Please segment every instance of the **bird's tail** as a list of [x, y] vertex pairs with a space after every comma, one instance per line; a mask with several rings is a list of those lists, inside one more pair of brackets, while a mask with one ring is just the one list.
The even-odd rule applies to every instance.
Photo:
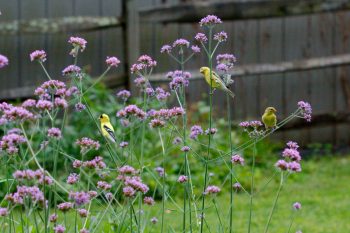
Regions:
[[232, 97], [233, 100], [235, 96], [235, 94], [230, 90], [228, 89], [230, 88], [225, 88], [226, 92]]

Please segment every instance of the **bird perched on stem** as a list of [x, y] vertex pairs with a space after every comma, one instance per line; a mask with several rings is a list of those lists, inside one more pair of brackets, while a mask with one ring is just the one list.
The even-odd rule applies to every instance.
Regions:
[[[203, 74], [204, 77], [206, 81], [213, 89], [213, 92], [216, 88], [224, 91], [227, 93], [233, 98], [235, 97], [235, 94], [230, 90], [229, 89], [221, 79], [218, 74], [216, 74], [213, 70], [211, 76], [210, 74], [210, 68], [208, 67], [201, 67], [200, 69], [200, 73]], [[211, 77], [210, 79], [210, 75]]]
[[262, 122], [264, 123], [265, 127], [267, 130], [275, 128], [277, 123], [277, 118], [275, 113], [278, 111], [273, 107], [267, 107], [265, 110], [264, 114], [262, 116]]
[[116, 140], [114, 132], [114, 129], [110, 122], [109, 116], [105, 114], [101, 114], [99, 118], [101, 125], [101, 127], [102, 135], [108, 139], [115, 144]]

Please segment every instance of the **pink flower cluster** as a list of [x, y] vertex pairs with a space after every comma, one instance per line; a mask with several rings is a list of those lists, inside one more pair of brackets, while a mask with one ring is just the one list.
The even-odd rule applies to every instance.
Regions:
[[164, 119], [166, 120], [171, 118], [181, 116], [185, 114], [185, 112], [183, 108], [179, 107], [174, 107], [170, 109], [151, 110], [148, 113], [149, 116], [153, 118]]
[[235, 62], [236, 64], [236, 58], [233, 54], [229, 54], [225, 53], [227, 54], [221, 54], [217, 55], [216, 59], [217, 63], [217, 65], [216, 69], [219, 71], [226, 72], [233, 68]]
[[203, 33], [197, 33], [195, 37], [195, 41], [196, 40], [202, 43], [206, 43], [208, 40], [207, 36]]
[[7, 57], [1, 54], [0, 55], [0, 69], [8, 65], [9, 63], [9, 61]]
[[78, 37], [69, 37], [71, 38], [67, 42], [73, 45], [73, 48], [70, 53], [73, 57], [76, 57], [78, 54], [79, 49], [82, 53], [85, 50], [87, 42], [85, 39]]
[[222, 22], [222, 20], [216, 16], [214, 15], [207, 15], [207, 16], [201, 19], [199, 23], [201, 27], [202, 26], [213, 26], [217, 24], [221, 24]]
[[74, 75], [79, 75], [80, 71], [81, 73], [81, 68], [75, 65], [70, 65], [66, 67], [62, 70], [62, 74], [63, 76]]
[[68, 202], [64, 202], [57, 205], [58, 210], [63, 211], [61, 212], [66, 212], [72, 209], [74, 205], [72, 204], [74, 203]]
[[0, 104], [0, 112], [3, 112], [3, 114], [0, 119], [0, 125], [3, 125], [9, 123], [7, 122], [20, 121], [33, 120], [37, 117], [34, 114], [25, 108], [23, 107], [14, 106], [5, 102], [1, 103]]
[[131, 74], [132, 73], [140, 74], [142, 70], [143, 71], [147, 69], [151, 69], [157, 65], [157, 62], [150, 57], [151, 56], [145, 55], [143, 55], [138, 58], [137, 63], [133, 64], [130, 70], [131, 70]]
[[29, 169], [26, 170], [18, 170], [13, 173], [13, 177], [18, 180], [21, 181], [25, 180], [30, 181], [36, 181], [40, 184], [52, 185], [53, 183], [53, 181], [51, 177], [47, 175], [46, 176], [44, 171], [39, 169], [34, 171]]
[[72, 201], [73, 199], [75, 203], [75, 205], [80, 206], [86, 204], [90, 202], [90, 198], [91, 198], [89, 194], [90, 193], [85, 192], [81, 191], [83, 192], [71, 192], [69, 193], [69, 197]]
[[58, 128], [52, 128], [48, 129], [48, 137], [58, 139], [60, 139], [62, 136], [61, 130]]
[[177, 181], [180, 183], [184, 183], [188, 181], [188, 177], [184, 175], [180, 175]]
[[75, 173], [71, 173], [68, 177], [67, 179], [67, 183], [71, 185], [74, 184], [75, 184], [79, 181], [80, 177], [81, 176]]
[[147, 185], [142, 182], [141, 177], [135, 175], [137, 174], [136, 170], [132, 167], [128, 165], [126, 165], [118, 169], [119, 173], [117, 180], [118, 180], [122, 181], [124, 186], [123, 188], [123, 192], [124, 196], [129, 197], [134, 197], [137, 191], [138, 191], [144, 194], [148, 192], [149, 188]]
[[156, 95], [156, 97], [159, 101], [166, 100], [170, 95], [170, 93], [166, 91], [162, 88], [161, 87], [157, 87], [155, 91]]
[[8, 209], [6, 208], [0, 207], [0, 217], [3, 217], [8, 215], [9, 213]]
[[298, 106], [301, 111], [302, 116], [307, 122], [311, 122], [312, 116], [312, 109], [311, 105], [308, 102], [300, 101], [298, 102]]
[[154, 199], [151, 197], [144, 197], [144, 202], [146, 205], [153, 206], [155, 203]]
[[12, 155], [17, 154], [19, 149], [18, 148], [19, 145], [25, 142], [25, 138], [21, 135], [15, 132], [9, 132], [8, 134], [3, 136], [0, 142], [0, 151], [5, 151], [10, 155]]
[[234, 155], [232, 155], [231, 160], [232, 164], [236, 165], [240, 165], [243, 166], [244, 164], [244, 157], [243, 159], [240, 155], [236, 154]]
[[171, 78], [172, 79], [170, 83], [169, 84], [170, 89], [175, 90], [180, 87], [187, 87], [189, 84], [189, 80], [191, 77], [191, 73], [184, 71], [178, 70], [176, 70], [172, 72], [168, 72], [166, 75], [167, 78]]
[[219, 42], [223, 42], [227, 40], [228, 37], [226, 32], [222, 31], [223, 32], [220, 32], [216, 34], [215, 34], [213, 39]]
[[203, 128], [202, 130], [201, 126], [197, 125], [193, 125], [195, 126], [192, 126], [190, 131], [191, 131], [189, 138], [190, 137], [192, 139], [197, 139], [199, 135], [202, 135], [203, 133]]
[[82, 137], [84, 138], [79, 139], [76, 141], [76, 145], [80, 146], [80, 152], [84, 154], [85, 153], [93, 149], [96, 150], [98, 150], [100, 147], [100, 143], [98, 141], [94, 141], [94, 140], [87, 137]]
[[117, 93], [117, 97], [124, 101], [125, 102], [128, 100], [131, 95], [130, 91], [126, 90], [122, 90]]
[[46, 56], [47, 56], [45, 51], [43, 50], [37, 50], [33, 51], [30, 55], [30, 60], [33, 61], [37, 60], [37, 61], [41, 62], [45, 62], [46, 60]]
[[106, 59], [106, 63], [109, 67], [113, 67], [114, 65], [114, 67], [118, 67], [119, 63], [120, 65], [120, 60], [116, 57], [107, 57]]
[[282, 157], [284, 157], [284, 160], [278, 160], [275, 165], [279, 170], [284, 171], [288, 171], [292, 173], [299, 172], [301, 172], [301, 166], [300, 164], [301, 158], [300, 154], [298, 150], [299, 145], [295, 142], [290, 141], [290, 142], [287, 143], [287, 146], [282, 153]]
[[112, 187], [112, 185], [104, 181], [98, 181], [97, 183], [97, 187], [106, 191], [111, 189]]
[[209, 186], [206, 188], [204, 195], [205, 193], [205, 195], [210, 194], [216, 194], [220, 192], [222, 190], [218, 187], [213, 185]]
[[102, 169], [106, 168], [106, 164], [103, 162], [103, 158], [99, 156], [98, 156], [93, 159], [88, 161], [83, 162], [79, 160], [75, 160], [73, 163], [73, 167], [76, 168], [80, 168], [80, 167], [92, 169]]
[[21, 205], [23, 204], [25, 199], [28, 198], [35, 204], [35, 203], [39, 204], [43, 206], [44, 204], [44, 200], [45, 200], [43, 192], [36, 186], [17, 186], [17, 190], [15, 193], [6, 195], [5, 199], [14, 204], [18, 204]]
[[144, 120], [146, 117], [146, 113], [135, 105], [128, 105], [123, 109], [119, 110], [116, 115], [117, 117], [122, 118], [126, 118], [132, 116], [136, 117], [140, 120]]

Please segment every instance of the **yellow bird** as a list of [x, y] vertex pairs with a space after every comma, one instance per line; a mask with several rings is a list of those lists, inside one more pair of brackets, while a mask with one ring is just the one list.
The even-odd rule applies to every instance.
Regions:
[[111, 142], [115, 143], [116, 142], [116, 138], [114, 133], [114, 129], [110, 122], [108, 115], [104, 114], [102, 114], [99, 118], [101, 125], [101, 130], [104, 137], [108, 138]]
[[272, 129], [276, 127], [277, 122], [277, 118], [275, 114], [278, 111], [273, 107], [267, 107], [262, 117], [262, 121], [264, 124], [266, 129]]
[[[212, 70], [212, 75], [210, 75], [210, 68], [208, 67], [201, 67], [200, 69], [200, 73], [203, 74], [204, 77], [206, 81], [210, 86], [211, 83], [211, 87], [215, 90], [216, 88], [222, 90], [226, 92], [233, 98], [235, 97], [235, 94], [230, 90], [229, 89], [221, 79], [218, 74], [217, 74], [213, 71]], [[212, 76], [211, 78], [210, 80], [210, 76]]]

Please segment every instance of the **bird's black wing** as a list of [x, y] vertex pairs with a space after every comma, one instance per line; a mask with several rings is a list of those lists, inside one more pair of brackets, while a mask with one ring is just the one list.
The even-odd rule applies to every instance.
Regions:
[[113, 139], [116, 143], [116, 139], [114, 133], [110, 128], [105, 125], [103, 126], [104, 128]]

